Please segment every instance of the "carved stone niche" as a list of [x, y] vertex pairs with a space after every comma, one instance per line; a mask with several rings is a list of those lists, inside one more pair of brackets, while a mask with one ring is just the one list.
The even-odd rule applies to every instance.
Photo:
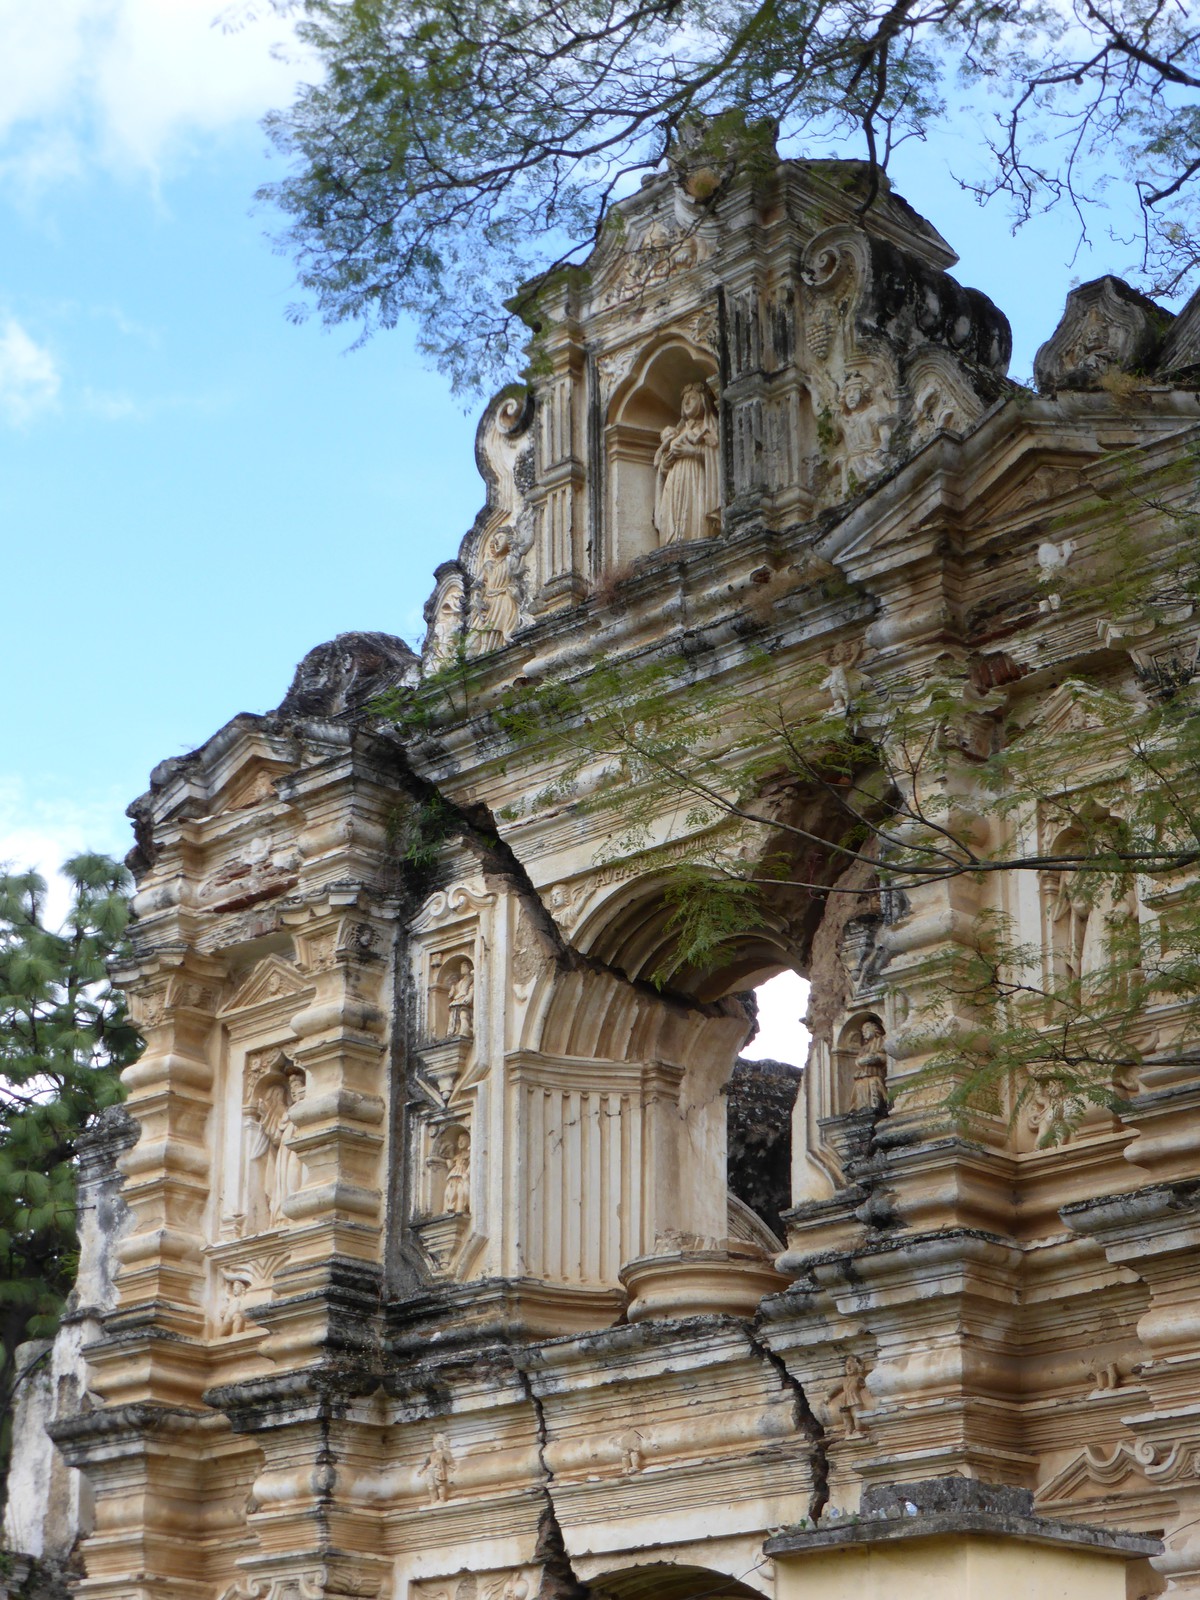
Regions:
[[645, 352], [613, 395], [606, 417], [607, 511], [602, 568], [620, 568], [664, 544], [715, 536], [720, 530], [719, 449], [717, 445], [716, 364], [713, 355], [678, 335], [671, 335]]
[[1034, 361], [1035, 380], [1040, 391], [1099, 388], [1110, 373], [1151, 372], [1172, 323], [1173, 316], [1120, 279], [1108, 275], [1071, 290], [1061, 322], [1050, 339], [1039, 348]]
[[474, 1049], [476, 994], [476, 973], [473, 942], [430, 952], [428, 960], [423, 1042], [418, 1048], [425, 1076], [433, 1082], [444, 1100], [448, 1098], [455, 1084], [463, 1073]]
[[243, 1123], [241, 1197], [238, 1209], [230, 1219], [235, 1225], [234, 1232], [248, 1237], [287, 1226], [286, 1202], [303, 1184], [303, 1167], [292, 1143], [294, 1132], [290, 1108], [305, 1095], [306, 1074], [277, 1047], [251, 1052], [246, 1058], [243, 1086]]
[[450, 1272], [469, 1229], [471, 1213], [471, 1135], [465, 1118], [457, 1114], [432, 1115], [421, 1123], [417, 1135], [413, 1229], [435, 1272]]
[[836, 1151], [843, 1165], [866, 1154], [873, 1125], [888, 1110], [887, 1089], [888, 1059], [884, 1026], [877, 1012], [863, 1010], [853, 1013], [837, 1031], [835, 1044], [830, 1053], [834, 1114], [820, 1120], [821, 1135]]

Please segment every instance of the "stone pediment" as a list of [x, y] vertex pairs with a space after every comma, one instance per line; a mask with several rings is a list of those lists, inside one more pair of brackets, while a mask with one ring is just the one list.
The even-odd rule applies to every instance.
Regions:
[[260, 1007], [282, 1005], [290, 999], [307, 993], [310, 987], [298, 969], [280, 956], [268, 955], [256, 964], [243, 979], [222, 1009], [222, 1015], [230, 1015], [255, 1009]]
[[1028, 522], [1045, 512], [1090, 491], [1088, 479], [1078, 463], [1065, 458], [1048, 458], [1040, 451], [1025, 455], [993, 485], [986, 488], [974, 501], [969, 521], [977, 525], [985, 522], [990, 526], [1001, 526], [1015, 522]]
[[211, 810], [213, 815], [248, 809], [261, 804], [274, 802], [277, 797], [274, 785], [276, 779], [289, 769], [285, 763], [267, 761], [252, 755], [224, 784], [213, 800]]
[[594, 254], [590, 266], [593, 277], [592, 304], [599, 310], [610, 311], [619, 306], [640, 313], [672, 290], [674, 281], [707, 259], [713, 252], [713, 225], [706, 213], [689, 204], [665, 178], [656, 188], [655, 198], [660, 201], [643, 216], [623, 219]]

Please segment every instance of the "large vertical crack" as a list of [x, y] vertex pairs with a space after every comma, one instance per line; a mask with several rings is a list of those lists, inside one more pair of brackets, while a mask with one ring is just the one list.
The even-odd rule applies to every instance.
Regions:
[[567, 1550], [553, 1494], [554, 1477], [547, 1458], [548, 1434], [544, 1409], [541, 1399], [536, 1393], [529, 1375], [513, 1355], [512, 1368], [534, 1415], [538, 1465], [541, 1477], [539, 1488], [543, 1503], [538, 1525], [538, 1534], [534, 1557], [543, 1568], [537, 1600], [588, 1600], [591, 1591], [576, 1575]]
[[809, 1456], [812, 1487], [808, 1511], [809, 1519], [815, 1523], [819, 1520], [829, 1500], [829, 1480], [830, 1466], [827, 1435], [824, 1427], [815, 1413], [801, 1384], [792, 1374], [781, 1357], [761, 1338], [755, 1324], [746, 1323], [746, 1334], [750, 1347], [775, 1373], [783, 1389], [791, 1393], [793, 1400], [793, 1416], [797, 1431], [810, 1442]]

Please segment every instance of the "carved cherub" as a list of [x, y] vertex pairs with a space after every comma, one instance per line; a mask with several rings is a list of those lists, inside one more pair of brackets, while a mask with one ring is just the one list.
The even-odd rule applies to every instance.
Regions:
[[842, 1418], [845, 1429], [845, 1439], [857, 1439], [863, 1437], [859, 1424], [859, 1413], [866, 1407], [865, 1367], [861, 1358], [852, 1353], [846, 1356], [842, 1380], [829, 1391], [828, 1401], [835, 1414]]
[[452, 1479], [454, 1459], [445, 1435], [439, 1432], [434, 1434], [429, 1454], [417, 1471], [429, 1481], [432, 1504], [443, 1503], [449, 1499], [453, 1483]]
[[215, 1322], [215, 1335], [219, 1338], [225, 1338], [246, 1332], [247, 1320], [244, 1305], [244, 1296], [249, 1282], [244, 1273], [222, 1268], [222, 1283]]

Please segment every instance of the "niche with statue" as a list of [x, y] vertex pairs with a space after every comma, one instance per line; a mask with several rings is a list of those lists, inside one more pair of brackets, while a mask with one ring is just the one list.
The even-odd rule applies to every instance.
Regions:
[[459, 1113], [431, 1116], [420, 1123], [417, 1136], [413, 1230], [435, 1273], [451, 1272], [470, 1229], [472, 1209], [472, 1136], [466, 1118]]
[[607, 411], [605, 446], [608, 473], [605, 566], [618, 569], [658, 548], [716, 537], [720, 531], [721, 499], [720, 436], [715, 363], [711, 355], [675, 337], [644, 356], [614, 394]]

